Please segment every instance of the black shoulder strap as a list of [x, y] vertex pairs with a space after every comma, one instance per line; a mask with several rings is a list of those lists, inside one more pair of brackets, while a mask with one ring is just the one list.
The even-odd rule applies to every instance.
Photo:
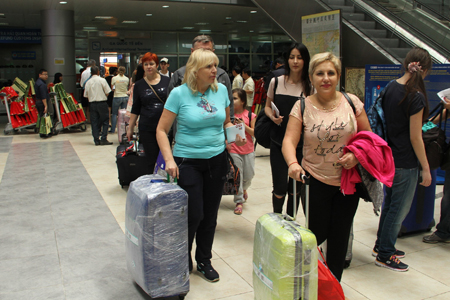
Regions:
[[350, 105], [351, 106], [354, 113], [356, 116], [356, 109], [352, 100], [348, 95], [347, 93], [343, 92], [342, 93], [347, 100]]
[[278, 84], [278, 77], [273, 77], [275, 78], [274, 93], [274, 99], [275, 97], [276, 91]]
[[301, 104], [301, 108], [302, 120], [303, 118], [303, 117], [305, 109], [305, 97], [303, 95], [303, 91], [300, 97]]
[[249, 127], [251, 127], [251, 122], [252, 112], [250, 109], [248, 115], [249, 123]]

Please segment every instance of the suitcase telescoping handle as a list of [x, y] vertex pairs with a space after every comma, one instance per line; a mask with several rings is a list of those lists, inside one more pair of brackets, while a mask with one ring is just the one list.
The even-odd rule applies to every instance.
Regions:
[[[309, 183], [310, 177], [306, 175], [302, 174], [300, 178], [304, 181], [305, 189], [305, 197], [304, 201], [305, 205], [305, 226], [308, 230], [309, 226]], [[294, 199], [293, 203], [294, 207], [293, 213], [295, 218], [297, 214], [297, 190], [296, 181], [297, 180], [293, 179], [293, 189]]]

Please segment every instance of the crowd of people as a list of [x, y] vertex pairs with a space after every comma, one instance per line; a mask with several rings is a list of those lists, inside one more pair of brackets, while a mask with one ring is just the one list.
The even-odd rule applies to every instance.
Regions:
[[[227, 171], [227, 151], [241, 172], [240, 188], [234, 198], [235, 205], [234, 213], [240, 215], [249, 196], [248, 191], [255, 173], [254, 129], [257, 116], [251, 110], [255, 88], [251, 70], [237, 66], [232, 67], [233, 80], [218, 66], [219, 60], [215, 52], [212, 37], [201, 35], [194, 38], [189, 59], [186, 65], [171, 73], [168, 69], [170, 60], [149, 52], [140, 57], [138, 67], [129, 78], [124, 67], [110, 68], [110, 78], [104, 79], [99, 76], [99, 69], [92, 59], [80, 78], [84, 90], [82, 102], [89, 116], [95, 145], [108, 145], [109, 117], [111, 113], [111, 132], [115, 131], [119, 109], [127, 109], [131, 115], [126, 137], [131, 141], [137, 125], [140, 141], [144, 148], [148, 173], [152, 173], [159, 153], [163, 154], [167, 171], [189, 195], [188, 213], [189, 254], [195, 240], [196, 248], [194, 257], [189, 255], [189, 270], [193, 270], [195, 258], [197, 268], [209, 282], [219, 281], [219, 274], [211, 265], [212, 249], [220, 201]], [[302, 192], [303, 175], [309, 176], [310, 194], [308, 216], [310, 230], [315, 234], [318, 244], [327, 241], [326, 259], [329, 267], [338, 280], [342, 278], [350, 233], [360, 197], [357, 193], [344, 194], [341, 188], [346, 172], [355, 169], [360, 162], [355, 154], [345, 149], [349, 142], [360, 136], [375, 140], [362, 102], [357, 96], [340, 92], [337, 88], [342, 72], [341, 61], [331, 53], [320, 53], [311, 57], [305, 45], [294, 42], [284, 59], [279, 58], [275, 61], [274, 70], [267, 75], [264, 86], [267, 96], [264, 112], [273, 123], [271, 132], [270, 163], [272, 174], [272, 198], [273, 212], [294, 215], [294, 206], [305, 202]], [[431, 185], [431, 177], [421, 133], [423, 122], [428, 119], [428, 103], [424, 80], [433, 65], [427, 50], [415, 47], [408, 54], [403, 64], [405, 74], [388, 86], [383, 104], [388, 136], [387, 144], [393, 152], [392, 186], [386, 187], [386, 194], [373, 251], [376, 265], [399, 271], [407, 271], [409, 266], [398, 260], [407, 254], [395, 248], [398, 231], [410, 208], [421, 169], [421, 186]], [[450, 176], [446, 176], [446, 183], [441, 208], [441, 219], [434, 233], [423, 238], [426, 243], [450, 242]], [[46, 113], [48, 107], [42, 86], [48, 76], [44, 71], [36, 83], [37, 105], [40, 114]], [[245, 129], [245, 139], [238, 134], [234, 143], [227, 143], [226, 128], [241, 123]], [[62, 74], [55, 74], [55, 83], [62, 80]], [[278, 113], [272, 108], [273, 104], [278, 108]], [[294, 196], [294, 183], [298, 191]]]

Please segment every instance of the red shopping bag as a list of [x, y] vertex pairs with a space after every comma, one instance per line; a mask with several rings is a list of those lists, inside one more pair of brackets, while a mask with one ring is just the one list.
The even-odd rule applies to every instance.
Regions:
[[65, 114], [61, 114], [61, 119], [63, 126], [63, 127], [67, 127], [68, 126], [67, 123], [66, 115]]
[[318, 262], [318, 300], [345, 300], [344, 291], [343, 293], [342, 287], [339, 282], [329, 269], [327, 265], [320, 249], [319, 248], [319, 252], [322, 258]]
[[15, 115], [11, 115], [11, 124], [13, 128], [15, 128], [19, 127], [19, 125], [15, 117]]
[[71, 96], [75, 105], [79, 104], [78, 103], [75, 98], [73, 93], [69, 93]]

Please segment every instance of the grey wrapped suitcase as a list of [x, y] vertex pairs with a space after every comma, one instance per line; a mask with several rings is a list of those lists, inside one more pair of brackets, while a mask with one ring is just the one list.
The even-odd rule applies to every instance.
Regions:
[[127, 194], [125, 227], [127, 267], [136, 283], [149, 295], [153, 298], [177, 296], [182, 300], [189, 290], [188, 236], [187, 216], [188, 194], [176, 184], [170, 183], [162, 176], [154, 174], [142, 176], [131, 183]]

